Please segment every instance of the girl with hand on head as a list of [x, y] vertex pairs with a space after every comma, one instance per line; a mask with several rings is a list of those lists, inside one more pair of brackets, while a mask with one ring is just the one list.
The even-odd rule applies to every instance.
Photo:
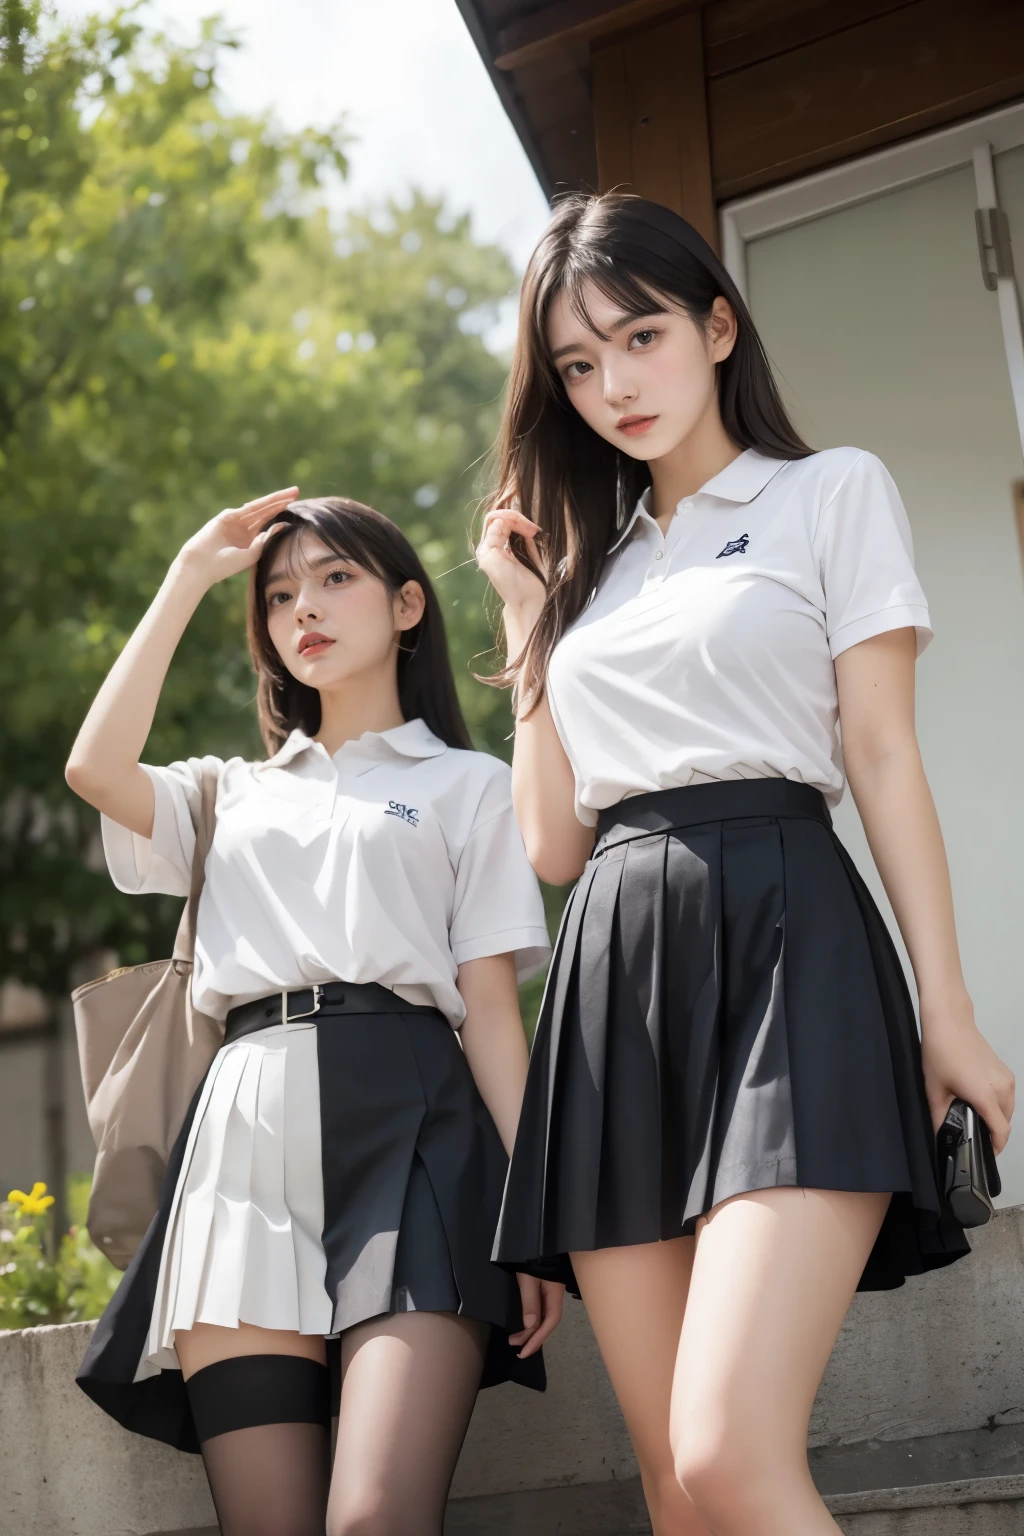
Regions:
[[[554, 884], [575, 880], [549, 974], [495, 1251], [506, 1266], [564, 1280], [581, 1293], [634, 1442], [656, 1536], [813, 1536], [837, 1529], [809, 1478], [805, 1441], [814, 1395], [854, 1290], [890, 1287], [970, 1251], [939, 1195], [934, 1136], [954, 1095], [970, 1101], [1004, 1145], [1013, 1108], [1013, 1077], [978, 1031], [960, 969], [945, 852], [914, 729], [914, 660], [931, 635], [927, 605], [913, 569], [909, 526], [895, 486], [878, 459], [850, 447], [812, 453], [788, 421], [755, 329], [737, 289], [701, 236], [673, 212], [634, 197], [565, 199], [527, 268], [501, 448], [501, 478], [476, 556], [503, 601], [509, 666], [498, 680], [516, 688], [513, 796], [533, 868]], [[845, 771], [916, 973], [924, 1042], [888, 931], [829, 821]]]
[[[217, 773], [216, 822], [198, 914], [192, 997], [198, 1011], [225, 1021], [225, 1038], [172, 1153], [158, 1213], [95, 1335], [77, 1379], [90, 1396], [128, 1428], [203, 1454], [223, 1536], [328, 1536], [401, 1530], [404, 1536], [440, 1536], [447, 1493], [479, 1386], [508, 1379], [543, 1388], [541, 1344], [560, 1318], [562, 1286], [523, 1274], [518, 1283], [489, 1259], [526, 1074], [527, 1052], [518, 1009], [517, 980], [542, 967], [549, 949], [540, 894], [515, 821], [507, 766], [472, 749], [457, 701], [440, 610], [420, 560], [397, 527], [372, 509], [342, 498], [296, 501], [294, 487], [216, 517], [187, 543], [93, 703], [67, 765], [68, 783], [100, 811], [109, 870], [120, 890], [188, 893], [204, 773]], [[249, 568], [249, 629], [266, 761], [195, 759], [154, 768], [139, 763], [173, 651], [202, 596], [215, 581]], [[341, 1379], [337, 1450], [331, 1480], [328, 1342]]]

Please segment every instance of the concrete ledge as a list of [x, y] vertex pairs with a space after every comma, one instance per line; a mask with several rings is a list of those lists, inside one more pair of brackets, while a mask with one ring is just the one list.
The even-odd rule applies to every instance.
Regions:
[[978, 1503], [941, 1509], [901, 1509], [888, 1512], [878, 1511], [836, 1517], [840, 1529], [847, 1536], [1019, 1536], [1024, 1526], [1021, 1504], [1005, 1503]]
[[[828, 1368], [813, 1416], [810, 1441], [822, 1466], [851, 1446], [863, 1471], [874, 1441], [899, 1457], [898, 1441], [1024, 1424], [1024, 1309], [1020, 1299], [1024, 1266], [1024, 1207], [1005, 1211], [975, 1236], [975, 1256], [893, 1292], [857, 1297]], [[208, 1536], [215, 1531], [214, 1515], [200, 1461], [122, 1431], [85, 1398], [72, 1381], [93, 1324], [0, 1333], [0, 1532], [5, 1536]], [[449, 1519], [450, 1536], [469, 1536], [495, 1529], [619, 1536], [647, 1529], [632, 1452], [582, 1307], [573, 1302], [547, 1350], [550, 1387], [545, 1397], [507, 1386], [482, 1393], [456, 1476]], [[838, 1517], [854, 1536], [938, 1536], [935, 1506], [913, 1502], [931, 1496], [920, 1485], [889, 1511], [857, 1480], [851, 1460], [848, 1481], [829, 1484], [829, 1493], [854, 1502], [837, 1507]], [[976, 1467], [965, 1479], [966, 1462], [950, 1462], [956, 1482], [931, 1479], [950, 1511], [964, 1509], [961, 1527], [942, 1525], [942, 1536], [1002, 1531], [1003, 1527], [971, 1524], [983, 1490], [987, 1507], [1013, 1516], [1007, 1532], [1024, 1530], [1012, 1458], [1003, 1466]], [[970, 1501], [958, 1506], [953, 1489], [971, 1487]], [[906, 1525], [916, 1510], [933, 1524]]]
[[94, 1324], [75, 1324], [0, 1333], [0, 1531], [5, 1536], [149, 1536], [177, 1529], [191, 1533], [215, 1526], [216, 1519], [200, 1459], [127, 1433], [86, 1398], [73, 1380]]
[[833, 1515], [854, 1514], [868, 1511], [943, 1510], [971, 1505], [1012, 1502], [1016, 1509], [1024, 1509], [1024, 1475], [984, 1478], [931, 1484], [919, 1487], [905, 1487], [866, 1491], [851, 1494], [826, 1496], [826, 1502]]

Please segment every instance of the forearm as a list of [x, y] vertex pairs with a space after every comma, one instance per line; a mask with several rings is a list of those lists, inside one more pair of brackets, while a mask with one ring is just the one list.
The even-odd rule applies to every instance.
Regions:
[[[512, 786], [515, 809], [530, 861], [540, 878], [556, 886], [577, 879], [593, 847], [593, 830], [581, 824], [575, 813], [575, 784], [573, 771], [559, 737], [546, 695], [528, 715], [521, 710], [517, 717], [512, 768]], [[518, 655], [528, 640], [533, 620], [505, 609], [505, 625], [510, 659]]]
[[514, 959], [509, 954], [464, 963], [459, 969], [458, 983], [467, 1011], [460, 1033], [462, 1047], [478, 1090], [495, 1123], [506, 1151], [511, 1156], [519, 1120], [528, 1067], [528, 1048], [520, 1016]]
[[[75, 792], [102, 811], [114, 814], [128, 826], [137, 821], [149, 782], [137, 767], [150, 731], [162, 687], [174, 652], [208, 584], [201, 573], [195, 571], [181, 558], [173, 563], [151, 606], [128, 641], [97, 694], [74, 743], [66, 771], [67, 780]], [[120, 814], [127, 796], [129, 821]]]
[[511, 1156], [517, 1131], [528, 1067], [528, 1050], [521, 1020], [517, 1009], [514, 1016], [507, 1013], [500, 1017], [485, 1020], [478, 1014], [464, 1023], [461, 1032], [463, 1048], [479, 1092], [495, 1123], [507, 1154]]
[[915, 738], [910, 736], [878, 758], [846, 762], [851, 789], [863, 822], [869, 845], [909, 954], [919, 992], [923, 1028], [936, 1013], [972, 1016], [959, 957], [948, 865], [938, 818]]

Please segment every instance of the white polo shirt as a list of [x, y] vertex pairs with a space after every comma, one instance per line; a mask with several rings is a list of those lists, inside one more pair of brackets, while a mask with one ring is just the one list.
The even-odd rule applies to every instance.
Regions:
[[911, 626], [917, 629], [919, 653], [932, 637], [927, 604], [914, 570], [910, 525], [895, 485], [878, 458], [853, 448], [837, 448], [794, 461], [779, 461], [748, 449], [677, 509], [665, 536], [649, 513], [646, 495], [611, 550], [592, 600], [552, 652], [547, 687], [554, 722], [576, 777], [576, 815], [587, 825], [595, 824], [598, 811], [634, 794], [711, 781], [778, 776], [817, 787], [833, 805], [843, 794], [834, 658], [851, 646], [886, 631]]
[[[406, 1001], [437, 1006], [457, 1029], [466, 1012], [455, 982], [460, 963], [512, 951], [521, 981], [539, 971], [551, 951], [539, 885], [529, 865], [512, 806], [510, 769], [484, 753], [448, 748], [419, 718], [383, 733], [367, 733], [330, 756], [324, 747], [295, 730], [274, 758], [254, 764], [238, 758], [219, 764], [216, 828], [198, 913], [193, 998], [198, 1009], [219, 1019], [233, 1006], [280, 990], [336, 980], [383, 983]], [[121, 891], [188, 895], [203, 763], [194, 758], [165, 767], [144, 766], [155, 787], [153, 839], [139, 837], [105, 816], [102, 820], [103, 843], [112, 880]]]

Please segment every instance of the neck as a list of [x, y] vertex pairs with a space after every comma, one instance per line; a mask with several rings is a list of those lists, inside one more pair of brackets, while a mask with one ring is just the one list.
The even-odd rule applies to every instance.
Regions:
[[649, 463], [652, 479], [652, 514], [664, 531], [680, 501], [695, 493], [743, 452], [726, 433], [718, 408], [717, 395], [713, 394], [703, 416], [688, 436], [666, 455]]
[[343, 687], [336, 690], [321, 690], [321, 724], [315, 738], [333, 756], [346, 742], [355, 740], [367, 732], [382, 732], [404, 724], [404, 718], [399, 701], [396, 670], [393, 663], [383, 675], [380, 670], [347, 679]]

